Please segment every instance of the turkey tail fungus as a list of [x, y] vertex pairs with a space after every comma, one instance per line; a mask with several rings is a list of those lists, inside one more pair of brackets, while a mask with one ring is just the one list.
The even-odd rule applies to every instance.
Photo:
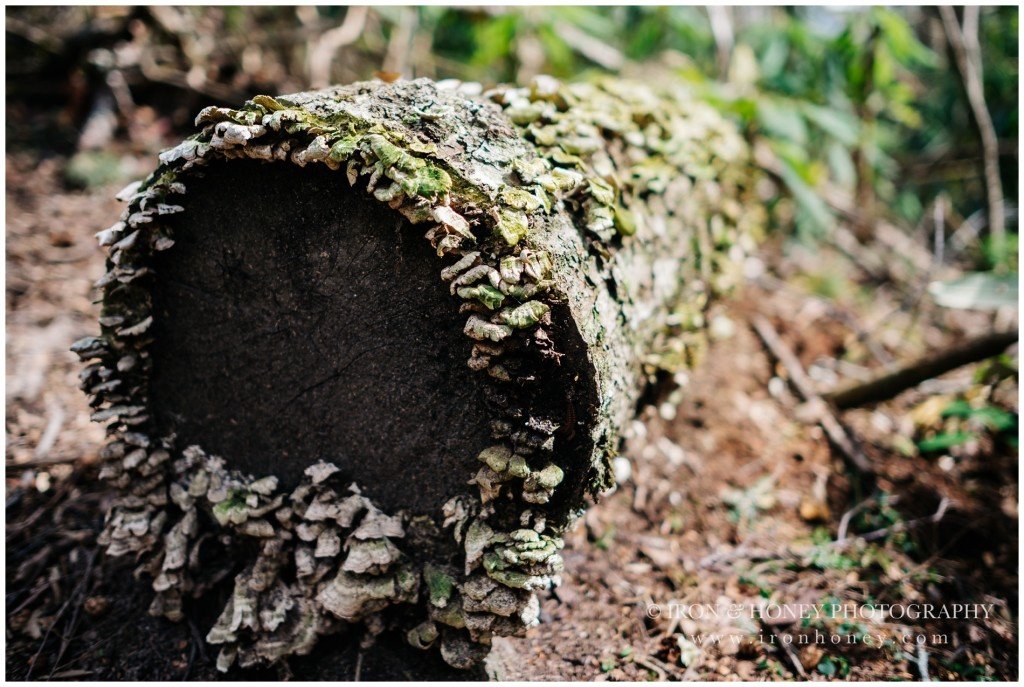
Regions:
[[704, 344], [703, 314], [709, 299], [737, 282], [739, 261], [752, 249], [764, 221], [747, 144], [735, 127], [681, 86], [657, 89], [616, 79], [568, 85], [542, 76], [526, 87], [482, 91], [478, 85], [424, 80], [366, 83], [274, 98], [258, 96], [238, 109], [208, 107], [197, 116], [199, 133], [161, 155], [158, 170], [120, 196], [129, 204], [121, 221], [98, 235], [110, 254], [102, 288], [101, 334], [75, 343], [97, 421], [110, 423], [102, 475], [120, 490], [100, 539], [110, 555], [137, 556], [155, 591], [151, 613], [181, 620], [184, 598], [200, 598], [233, 579], [233, 590], [205, 639], [220, 648], [218, 667], [262, 665], [310, 652], [318, 637], [355, 625], [374, 633], [396, 629], [417, 649], [436, 647], [452, 667], [471, 667], [485, 655], [492, 636], [519, 634], [539, 620], [536, 592], [558, 583], [563, 534], [589, 501], [612, 486], [610, 463], [648, 382], [694, 364]]

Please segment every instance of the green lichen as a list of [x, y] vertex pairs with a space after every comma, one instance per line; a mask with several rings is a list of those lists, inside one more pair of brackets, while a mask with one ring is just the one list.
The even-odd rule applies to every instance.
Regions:
[[501, 193], [501, 198], [504, 203], [513, 209], [527, 212], [531, 212], [539, 209], [545, 204], [533, 193], [524, 189], [515, 187], [506, 187]]
[[527, 215], [520, 211], [502, 208], [498, 212], [498, 218], [494, 226], [494, 234], [501, 238], [510, 246], [515, 246], [526, 236], [529, 230]]
[[243, 521], [248, 510], [248, 506], [246, 500], [247, 492], [240, 490], [235, 490], [230, 493], [228, 498], [214, 506], [213, 513], [218, 522], [222, 525]]
[[564, 477], [564, 472], [561, 468], [554, 464], [550, 464], [542, 470], [531, 474], [530, 477], [537, 486], [543, 489], [553, 489], [561, 483]]
[[265, 95], [257, 95], [251, 100], [254, 104], [262, 107], [271, 112], [273, 112], [286, 109], [286, 105], [272, 97]]
[[435, 199], [451, 192], [453, 184], [450, 174], [439, 166], [431, 165], [425, 165], [416, 169], [412, 176], [401, 181], [403, 191], [408, 195], [421, 197], [429, 199]]
[[501, 307], [505, 297], [499, 290], [489, 285], [484, 284], [479, 286], [461, 288], [456, 291], [460, 297], [468, 300], [475, 299], [485, 305], [488, 309], [493, 310]]
[[522, 329], [530, 327], [536, 324], [543, 316], [549, 312], [550, 308], [547, 304], [540, 301], [529, 301], [516, 307], [503, 310], [496, 316], [499, 322], [516, 329]]
[[439, 568], [428, 564], [424, 569], [424, 576], [428, 589], [430, 603], [434, 606], [440, 608], [447, 606], [455, 588], [455, 583], [453, 578], [448, 574]]
[[619, 233], [624, 236], [631, 236], [635, 234], [637, 230], [635, 218], [630, 211], [623, 207], [617, 206], [614, 210], [614, 224]]
[[502, 444], [485, 448], [478, 456], [478, 460], [484, 463], [492, 470], [498, 473], [504, 472], [507, 469], [509, 460], [512, 456], [512, 450], [507, 446]]
[[349, 135], [340, 139], [331, 146], [329, 156], [330, 159], [335, 162], [342, 162], [350, 158], [358, 148], [359, 144], [363, 137], [360, 135]]
[[510, 459], [506, 470], [508, 475], [515, 478], [523, 478], [529, 475], [529, 468], [524, 457], [517, 455], [513, 455]]

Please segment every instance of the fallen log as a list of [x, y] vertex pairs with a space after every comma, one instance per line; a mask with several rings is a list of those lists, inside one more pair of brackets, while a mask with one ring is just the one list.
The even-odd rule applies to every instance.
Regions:
[[570, 85], [541, 77], [525, 88], [417, 81], [363, 83], [275, 98], [259, 96], [238, 109], [208, 107], [196, 119], [201, 132], [162, 154], [154, 175], [122, 193], [128, 205], [121, 221], [97, 236], [109, 252], [99, 336], [78, 341], [73, 349], [88, 361], [81, 383], [111, 435], [103, 475], [122, 491], [100, 539], [111, 555], [136, 555], [156, 592], [150, 613], [181, 620], [191, 598], [211, 598], [219, 582], [234, 575], [234, 588], [206, 640], [221, 647], [218, 668], [256, 665], [310, 652], [318, 637], [358, 624], [373, 634], [398, 628], [415, 648], [437, 646], [450, 666], [469, 667], [483, 656], [492, 636], [518, 634], [538, 620], [537, 592], [558, 582], [563, 534], [591, 500], [613, 485], [610, 463], [647, 384], [695, 363], [704, 344], [703, 314], [710, 299], [738, 281], [741, 258], [753, 248], [764, 218], [747, 145], [734, 126], [680, 85], [658, 89], [616, 80]]

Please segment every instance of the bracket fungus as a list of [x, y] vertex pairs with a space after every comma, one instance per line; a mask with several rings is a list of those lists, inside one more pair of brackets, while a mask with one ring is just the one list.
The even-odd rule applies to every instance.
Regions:
[[395, 629], [415, 648], [434, 650], [456, 668], [474, 665], [496, 635], [517, 635], [539, 620], [537, 592], [558, 583], [564, 532], [595, 497], [613, 486], [611, 463], [645, 386], [659, 371], [694, 364], [707, 300], [738, 281], [738, 263], [754, 246], [764, 221], [747, 144], [734, 126], [680, 85], [654, 88], [615, 79], [569, 85], [542, 76], [529, 85], [481, 90], [478, 85], [424, 80], [365, 83], [279, 97], [258, 96], [237, 109], [208, 107], [196, 119], [200, 132], [163, 154], [154, 174], [121, 194], [128, 204], [121, 221], [97, 236], [109, 250], [99, 334], [73, 346], [86, 362], [80, 381], [110, 433], [102, 475], [121, 491], [100, 538], [111, 555], [135, 555], [156, 593], [150, 612], [176, 620], [217, 584], [235, 585], [206, 639], [220, 648], [218, 668], [258, 665], [309, 652], [319, 637], [359, 624], [372, 634]]

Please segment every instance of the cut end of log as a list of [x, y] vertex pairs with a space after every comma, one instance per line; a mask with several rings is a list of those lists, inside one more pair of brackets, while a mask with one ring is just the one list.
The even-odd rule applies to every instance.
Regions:
[[[296, 168], [287, 164], [243, 160], [210, 165], [190, 183], [180, 212], [167, 221], [175, 242], [172, 249], [157, 254], [154, 265], [151, 398], [158, 431], [182, 446], [199, 445], [208, 453], [224, 458], [229, 468], [253, 475], [274, 475], [284, 489], [296, 488], [308, 466], [323, 460], [341, 469], [337, 478], [357, 483], [383, 509], [439, 517], [447, 500], [470, 491], [468, 481], [481, 465], [477, 457], [500, 437], [494, 426], [505, 402], [492, 380], [467, 366], [475, 345], [463, 332], [466, 315], [439, 276], [442, 262], [410, 222], [325, 167]], [[535, 372], [532, 388], [518, 390], [548, 416], [564, 418], [554, 439], [570, 478], [561, 503], [585, 490], [594, 389], [582, 339], [566, 309], [555, 304], [551, 320], [562, 350]]]
[[357, 482], [382, 509], [437, 515], [445, 501], [467, 490], [466, 483], [477, 467], [476, 456], [491, 443], [484, 380], [466, 366], [472, 343], [461, 333], [465, 317], [439, 277], [439, 262], [429, 244], [409, 222], [324, 167], [297, 168], [281, 163], [238, 161], [211, 166], [192, 183], [172, 224], [175, 246], [155, 261], [152, 399], [162, 435], [176, 434], [179, 446], [197, 445], [225, 459], [230, 468], [256, 475], [276, 475], [284, 488], [295, 488], [307, 467], [322, 459], [340, 468], [340, 478]]

